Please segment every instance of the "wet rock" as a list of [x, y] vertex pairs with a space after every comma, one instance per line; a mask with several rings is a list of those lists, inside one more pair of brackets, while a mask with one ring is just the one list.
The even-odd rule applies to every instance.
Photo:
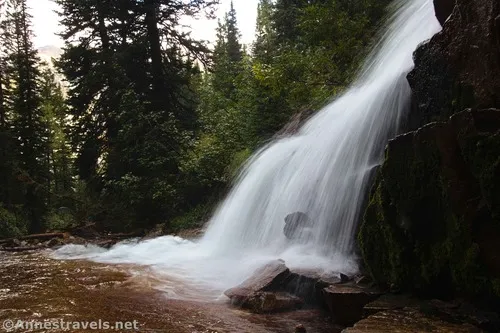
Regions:
[[456, 0], [434, 0], [434, 4], [436, 17], [442, 26], [443, 26], [446, 21], [450, 16], [452, 13]]
[[408, 76], [408, 80], [412, 89], [412, 101], [413, 105], [409, 120], [409, 129], [415, 130], [424, 125], [434, 121], [447, 121], [450, 116], [469, 108], [482, 109], [500, 107], [500, 62], [499, 58], [500, 50], [500, 7], [497, 0], [436, 0], [436, 13], [442, 18], [446, 18], [453, 1], [457, 4], [442, 31], [434, 36], [430, 41], [420, 46], [414, 53], [415, 66]]
[[322, 305], [324, 302], [322, 295], [323, 289], [333, 284], [337, 284], [342, 282], [339, 274], [333, 273], [324, 273], [311, 270], [293, 270], [287, 279], [284, 284], [284, 288], [286, 291], [303, 299], [305, 303], [315, 305]]
[[302, 306], [303, 302], [299, 297], [283, 292], [257, 292], [248, 297], [242, 305], [242, 307], [248, 309], [252, 312], [257, 313], [274, 313], [297, 309]]
[[117, 242], [119, 241], [110, 239], [106, 240], [107, 239], [103, 240], [99, 240], [92, 243], [98, 246], [106, 249], [110, 249], [112, 247], [117, 244]]
[[63, 239], [59, 238], [52, 238], [52, 239], [46, 242], [45, 245], [45, 246], [50, 248], [65, 245], [66, 243]]
[[401, 310], [392, 310], [379, 312], [364, 319], [356, 323], [353, 327], [343, 330], [342, 333], [385, 333], [389, 332], [412, 333], [418, 332], [423, 333], [479, 333], [483, 331], [469, 324], [453, 323], [447, 322], [438, 318], [426, 315], [415, 309], [403, 309]]
[[489, 332], [500, 332], [500, 318], [498, 314], [490, 311], [484, 311], [467, 302], [457, 300], [446, 302], [439, 300], [431, 300], [425, 307], [426, 310], [435, 315], [448, 321], [457, 322], [465, 322]]
[[156, 224], [155, 227], [148, 231], [146, 233], [141, 239], [141, 241], [143, 241], [163, 236], [167, 234], [169, 230], [168, 230], [166, 222], [161, 224]]
[[370, 277], [363, 275], [362, 275], [355, 278], [355, 283], [358, 285], [363, 285], [367, 286], [373, 283], [372, 279]]
[[458, 294], [469, 297], [478, 297], [494, 304], [500, 301], [500, 110], [489, 109], [485, 110], [468, 110], [456, 114], [446, 122], [436, 122], [396, 138], [388, 144], [385, 161], [378, 174], [359, 234], [359, 244], [367, 270], [378, 283], [398, 286], [403, 291], [412, 291], [432, 297], [449, 298]]
[[305, 111], [299, 112], [292, 116], [286, 125], [279, 131], [274, 135], [274, 138], [281, 138], [293, 135], [297, 133], [305, 122], [316, 112], [310, 109], [306, 109]]
[[406, 294], [401, 294], [397, 295], [391, 294], [384, 294], [377, 299], [365, 305], [363, 310], [365, 317], [372, 315], [378, 312], [392, 310], [407, 308], [419, 309], [423, 302]]
[[296, 326], [295, 329], [295, 333], [307, 333], [306, 329], [305, 328], [302, 324], [300, 324]]
[[229, 289], [224, 292], [225, 295], [230, 298], [232, 304], [241, 306], [245, 306], [245, 303], [251, 298], [262, 292], [281, 289], [284, 281], [289, 277], [290, 271], [282, 260], [276, 260], [270, 262], [259, 269], [249, 278], [236, 287]]
[[367, 288], [363, 288], [354, 284], [338, 284], [336, 285], [332, 285], [323, 289], [323, 295], [326, 304], [335, 323], [346, 325], [352, 324], [362, 318], [364, 306], [375, 299], [380, 296], [379, 292], [375, 290]]
[[346, 283], [350, 281], [351, 279], [352, 278], [342, 273], [339, 274], [339, 275], [341, 282], [342, 283]]
[[25, 243], [17, 239], [11, 239], [2, 246], [7, 247], [21, 247], [26, 246], [26, 245], [22, 243]]
[[285, 217], [285, 225], [283, 231], [285, 235], [288, 239], [295, 239], [301, 236], [303, 231], [307, 228], [311, 226], [311, 221], [307, 214], [300, 212], [296, 212], [291, 214], [290, 214]]

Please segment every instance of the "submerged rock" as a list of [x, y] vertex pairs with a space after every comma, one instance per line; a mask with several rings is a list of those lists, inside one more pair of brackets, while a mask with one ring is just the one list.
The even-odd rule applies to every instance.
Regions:
[[311, 221], [307, 214], [300, 212], [297, 212], [290, 214], [285, 217], [285, 225], [283, 231], [285, 235], [288, 239], [295, 239], [303, 236], [304, 231], [311, 226]]
[[415, 309], [404, 309], [402, 310], [392, 310], [379, 312], [364, 319], [356, 323], [353, 327], [343, 330], [342, 333], [385, 333], [389, 332], [410, 333], [479, 333], [483, 331], [469, 324], [459, 324], [447, 322], [435, 317], [428, 316]]

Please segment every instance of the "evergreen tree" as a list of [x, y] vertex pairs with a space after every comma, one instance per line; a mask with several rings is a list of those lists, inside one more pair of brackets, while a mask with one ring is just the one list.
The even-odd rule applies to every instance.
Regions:
[[49, 205], [55, 208], [64, 206], [66, 207], [71, 206], [72, 202], [68, 198], [73, 194], [73, 171], [71, 167], [72, 163], [70, 148], [66, 133], [67, 113], [67, 109], [61, 85], [56, 79], [55, 74], [51, 68], [44, 64], [42, 71], [40, 82], [40, 88], [41, 106], [45, 123], [47, 128], [47, 150], [45, 162], [49, 177], [47, 179], [47, 190], [49, 193]]
[[24, 208], [30, 222], [30, 232], [38, 232], [42, 230], [44, 215], [46, 211], [46, 203], [43, 185], [47, 177], [42, 162], [44, 158], [46, 149], [45, 144], [45, 131], [40, 104], [40, 93], [38, 85], [39, 73], [37, 65], [39, 61], [37, 53], [32, 44], [31, 18], [27, 10], [26, 0], [9, 0], [7, 11], [8, 18], [6, 27], [9, 38], [7, 63], [9, 75], [7, 79], [12, 87], [11, 96], [9, 101], [12, 114], [12, 128], [13, 134], [17, 141], [16, 159], [18, 162], [14, 170], [17, 179], [22, 183], [24, 200], [23, 201]]
[[274, 43], [276, 38], [272, 24], [273, 5], [271, 0], [260, 0], [257, 11], [256, 32], [255, 41], [253, 45], [253, 59], [261, 64], [270, 64], [272, 60], [273, 54], [275, 47]]
[[[8, 153], [9, 143], [11, 139], [10, 133], [7, 122], [6, 89], [8, 84], [6, 76], [6, 61], [7, 56], [5, 48], [0, 48], [0, 203], [7, 203], [9, 199], [9, 188], [10, 186], [9, 177], [12, 173], [9, 166], [10, 157]], [[6, 37], [5, 39], [6, 29], [5, 2], [0, 0], [0, 40], [5, 47]]]
[[192, 60], [196, 58], [205, 63], [208, 49], [201, 43], [191, 38], [187, 32], [178, 31], [179, 19], [183, 14], [198, 15], [206, 10], [210, 10], [215, 1], [197, 1], [187, 3], [181, 0], [172, 1], [148, 0], [142, 1], [130, 0], [105, 2], [94, 0], [78, 2], [67, 0], [57, 0], [63, 9], [66, 46], [63, 56], [58, 65], [71, 83], [68, 104], [74, 120], [72, 132], [73, 145], [78, 156], [76, 161], [79, 175], [93, 192], [100, 195], [104, 214], [101, 219], [131, 226], [141, 221], [151, 223], [163, 221], [180, 209], [183, 197], [183, 190], [179, 177], [179, 159], [184, 146], [190, 141], [191, 132], [196, 126], [195, 111], [195, 101], [189, 88], [191, 79], [196, 71]]
[[234, 79], [238, 76], [242, 69], [243, 50], [239, 41], [240, 33], [237, 24], [236, 12], [232, 1], [230, 9], [226, 14], [223, 23], [219, 22], [217, 30], [217, 39], [214, 51], [214, 65], [212, 71], [212, 82], [214, 89], [222, 94], [226, 99], [231, 100], [235, 90]]

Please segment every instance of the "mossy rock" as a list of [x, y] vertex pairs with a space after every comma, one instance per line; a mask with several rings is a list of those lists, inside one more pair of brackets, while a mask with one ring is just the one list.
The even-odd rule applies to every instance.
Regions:
[[431, 296], [453, 296], [457, 294], [482, 297], [500, 297], [497, 279], [500, 278], [500, 226], [499, 222], [500, 174], [500, 111], [494, 110], [472, 111], [468, 110], [454, 115], [448, 123], [433, 123], [418, 130], [399, 137], [389, 143], [385, 161], [378, 173], [359, 233], [359, 245], [368, 271], [376, 281]]

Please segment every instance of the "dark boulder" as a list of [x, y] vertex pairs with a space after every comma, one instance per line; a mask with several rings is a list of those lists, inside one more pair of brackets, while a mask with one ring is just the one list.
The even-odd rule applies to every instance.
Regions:
[[452, 13], [456, 0], [434, 0], [434, 5], [436, 17], [442, 26], [443, 26], [446, 21], [450, 16]]
[[381, 295], [378, 291], [368, 288], [363, 288], [354, 284], [336, 284], [323, 289], [323, 293], [326, 304], [335, 322], [342, 325], [350, 325], [362, 318], [364, 306]]
[[[420, 46], [414, 53], [415, 68], [408, 74], [408, 80], [412, 89], [412, 108], [409, 118], [408, 128], [414, 130], [433, 121], [446, 121], [451, 115], [469, 108], [482, 109], [500, 106], [500, 3], [496, 0], [456, 0], [456, 5], [452, 14], [441, 32], [437, 34], [428, 42]], [[436, 6], [438, 12], [443, 11], [442, 17], [447, 16], [452, 0], [438, 0]]]
[[288, 239], [295, 239], [303, 236], [304, 230], [311, 226], [311, 221], [307, 214], [300, 212], [297, 212], [290, 214], [285, 217], [285, 225], [283, 231], [285, 235]]
[[403, 290], [412, 290], [424, 295], [449, 297], [458, 294], [496, 302], [500, 297], [500, 110], [468, 111], [455, 114], [448, 122], [432, 123], [416, 131], [397, 137], [388, 144], [385, 161], [379, 171], [359, 233], [359, 245], [368, 271], [377, 282], [396, 286]]
[[290, 271], [282, 260], [276, 260], [270, 262], [259, 269], [250, 277], [239, 285], [224, 292], [225, 295], [230, 298], [232, 304], [253, 309], [254, 309], [255, 300], [260, 296], [262, 292], [280, 290], [283, 284], [290, 275]]
[[316, 305], [324, 305], [323, 293], [323, 289], [333, 284], [337, 284], [345, 282], [341, 276], [348, 277], [343, 274], [337, 273], [322, 273], [312, 270], [293, 270], [287, 279], [284, 284], [284, 290], [303, 299], [307, 304]]

